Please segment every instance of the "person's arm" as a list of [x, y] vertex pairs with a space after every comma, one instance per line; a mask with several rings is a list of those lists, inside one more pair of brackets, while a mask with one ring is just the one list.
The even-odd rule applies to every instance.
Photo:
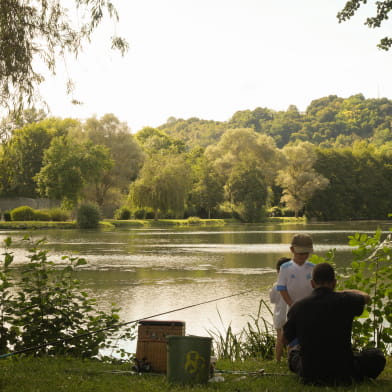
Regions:
[[362, 296], [364, 299], [365, 304], [368, 304], [370, 301], [370, 296], [365, 292], [355, 289], [346, 289], [339, 292], [345, 292], [357, 294]]
[[294, 303], [293, 302], [287, 290], [279, 290], [280, 295], [282, 296], [284, 300], [287, 304], [289, 306], [290, 306]]

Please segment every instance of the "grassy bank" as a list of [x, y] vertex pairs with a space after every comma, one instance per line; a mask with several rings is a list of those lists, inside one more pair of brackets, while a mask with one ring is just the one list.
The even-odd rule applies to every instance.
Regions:
[[0, 360], [0, 391], [5, 392], [51, 392], [55, 391], [68, 392], [107, 392], [111, 391], [122, 392], [144, 392], [189, 391], [197, 392], [206, 391], [237, 392], [302, 392], [327, 391], [388, 392], [392, 391], [392, 372], [391, 357], [387, 362], [387, 367], [378, 379], [349, 387], [329, 388], [325, 387], [305, 386], [299, 383], [294, 375], [290, 374], [285, 363], [277, 364], [271, 361], [264, 361], [250, 360], [240, 363], [231, 363], [227, 361], [218, 361], [217, 368], [221, 370], [232, 371], [257, 371], [264, 368], [267, 374], [263, 376], [255, 375], [223, 373], [224, 381], [212, 383], [200, 386], [190, 386], [172, 385], [167, 382], [165, 375], [141, 374], [143, 375], [131, 374], [131, 365], [127, 364], [117, 365], [107, 364], [96, 361], [70, 359], [57, 357], [29, 358], [13, 358]]
[[[164, 227], [217, 227], [229, 224], [237, 224], [242, 222], [231, 219], [163, 219], [155, 220], [151, 219], [129, 220], [124, 220], [106, 219], [100, 222], [99, 227], [101, 229], [108, 230], [116, 228], [129, 229], [135, 228]], [[78, 229], [76, 221], [58, 222], [36, 221], [0, 221], [0, 230], [28, 230], [51, 229]], [[270, 223], [305, 223], [306, 221], [302, 218], [281, 218], [269, 218], [265, 223], [269, 222]]]

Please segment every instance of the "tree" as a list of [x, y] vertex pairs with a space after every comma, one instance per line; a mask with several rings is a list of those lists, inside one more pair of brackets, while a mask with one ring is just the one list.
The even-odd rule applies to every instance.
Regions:
[[169, 136], [164, 132], [155, 128], [151, 127], [145, 127], [135, 135], [136, 139], [140, 145], [146, 153], [151, 155], [156, 154], [175, 154], [185, 152], [186, 148], [185, 144], [182, 140], [173, 138]]
[[283, 195], [281, 200], [285, 203], [288, 208], [294, 211], [296, 218], [299, 212], [316, 191], [325, 188], [329, 182], [325, 177], [317, 173], [313, 167], [317, 157], [314, 146], [307, 142], [303, 142], [296, 145], [287, 145], [283, 150], [283, 154], [286, 159], [286, 166], [277, 173], [276, 183], [283, 188]]
[[240, 164], [233, 169], [225, 186], [227, 197], [235, 211], [244, 222], [259, 222], [262, 218], [263, 208], [266, 204], [268, 192], [264, 176], [259, 168], [250, 166], [244, 166]]
[[83, 188], [86, 183], [96, 183], [100, 181], [104, 172], [109, 169], [113, 163], [106, 148], [99, 145], [92, 146], [91, 143], [81, 144], [77, 144], [73, 139], [68, 136], [61, 136], [54, 138], [44, 157], [43, 166], [35, 178], [37, 183], [40, 194], [56, 200], [62, 200], [63, 204], [67, 206], [72, 206], [77, 202]]
[[[1, 0], [0, 6], [0, 106], [19, 111], [27, 104], [31, 104], [36, 98], [37, 87], [45, 78], [37, 71], [38, 59], [45, 65], [50, 72], [55, 73], [56, 63], [59, 56], [63, 57], [68, 53], [78, 54], [82, 49], [84, 43], [89, 41], [93, 32], [102, 20], [106, 12], [112, 20], [118, 21], [118, 14], [111, 1], [95, 0], [75, 0], [71, 3], [59, 0], [28, 0], [24, 1], [16, 0]], [[112, 36], [112, 48], [119, 49], [123, 54], [128, 45], [125, 40], [117, 36]]]
[[186, 143], [187, 146], [191, 148], [198, 147], [206, 147], [209, 145], [217, 143], [225, 128], [225, 124], [221, 122], [209, 120], [204, 120], [194, 117], [187, 119], [187, 120], [170, 117], [165, 124], [164, 124], [158, 128], [172, 138], [178, 139]]
[[197, 164], [193, 165], [193, 169], [195, 180], [195, 182], [190, 193], [190, 201], [196, 209], [200, 215], [205, 211], [208, 218], [210, 220], [212, 210], [216, 208], [224, 200], [223, 187], [224, 183], [221, 175], [215, 170], [210, 162], [209, 163], [203, 154], [198, 160]]
[[50, 118], [37, 123], [29, 124], [20, 129], [14, 131], [11, 138], [4, 144], [1, 164], [0, 179], [2, 188], [1, 191], [3, 196], [14, 196], [37, 197], [36, 186], [34, 176], [40, 171], [45, 150], [49, 147], [53, 137], [67, 133], [69, 129], [79, 125], [79, 121], [68, 119], [62, 120], [54, 118]]
[[224, 176], [227, 180], [233, 168], [240, 163], [250, 166], [256, 166], [260, 168], [266, 181], [267, 185], [272, 185], [278, 168], [281, 162], [281, 156], [279, 151], [276, 147], [274, 141], [271, 137], [264, 134], [257, 134], [254, 130], [246, 128], [240, 128], [236, 129], [230, 129], [225, 132], [217, 145], [208, 147], [205, 152], [206, 156], [213, 164], [216, 170]]
[[88, 199], [93, 200], [101, 207], [113, 205], [114, 208], [118, 208], [122, 204], [122, 200], [117, 200], [116, 197], [122, 199], [122, 196], [127, 194], [129, 190], [129, 183], [135, 180], [142, 165], [144, 155], [141, 148], [131, 133], [127, 124], [119, 121], [119, 119], [112, 114], [106, 114], [100, 120], [94, 117], [87, 120], [83, 126], [84, 133], [88, 141], [95, 145], [100, 145], [104, 146], [108, 149], [113, 165], [102, 174], [100, 181], [85, 188], [83, 193]]
[[[389, 14], [392, 9], [392, 4], [390, 0], [376, 0], [375, 3], [377, 7], [377, 12], [375, 16], [367, 18], [364, 24], [371, 28], [379, 28], [384, 21], [389, 19]], [[352, 18], [361, 6], [361, 3], [367, 4], [367, 0], [350, 0], [346, 2], [344, 8], [336, 15], [340, 23], [346, 21]], [[377, 46], [381, 49], [388, 51], [392, 45], [392, 37], [383, 37]]]
[[131, 204], [135, 207], [147, 207], [154, 210], [154, 218], [158, 219], [159, 213], [172, 213], [177, 217], [183, 217], [186, 198], [191, 185], [191, 178], [189, 174], [191, 170], [189, 166], [185, 161], [182, 156], [173, 156], [167, 155], [165, 156], [155, 155], [146, 160], [139, 177], [135, 182], [131, 184], [129, 196]]
[[11, 137], [14, 130], [21, 128], [28, 124], [30, 124], [44, 120], [47, 116], [45, 111], [41, 109], [39, 111], [35, 107], [28, 109], [24, 110], [18, 113], [13, 112], [8, 115], [0, 121], [0, 140], [4, 143], [8, 141]]

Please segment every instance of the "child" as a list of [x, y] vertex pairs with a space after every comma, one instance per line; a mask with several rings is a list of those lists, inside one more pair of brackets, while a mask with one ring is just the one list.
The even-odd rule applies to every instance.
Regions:
[[292, 259], [283, 265], [279, 272], [278, 278], [277, 289], [289, 307], [295, 302], [311, 294], [312, 290], [311, 281], [311, 276], [314, 264], [306, 260], [313, 251], [313, 242], [311, 236], [307, 234], [295, 234], [292, 239], [290, 249], [292, 253]]
[[[288, 307], [286, 303], [281, 295], [277, 290], [277, 283], [272, 288], [269, 294], [270, 298], [270, 302], [275, 305], [273, 315], [273, 324], [276, 330], [277, 335], [276, 338], [275, 353], [276, 361], [280, 362], [283, 352], [282, 329], [283, 325], [286, 321], [287, 307]], [[291, 260], [289, 259], [291, 258], [283, 257], [278, 260], [276, 265], [277, 273], [279, 272], [281, 265]]]

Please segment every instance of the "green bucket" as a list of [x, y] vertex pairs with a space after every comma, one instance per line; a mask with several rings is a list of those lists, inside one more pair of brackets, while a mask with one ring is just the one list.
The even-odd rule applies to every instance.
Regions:
[[210, 360], [211, 354], [212, 338], [208, 337], [190, 336], [167, 336], [167, 380], [172, 383], [193, 384], [200, 384], [207, 383], [210, 375]]

